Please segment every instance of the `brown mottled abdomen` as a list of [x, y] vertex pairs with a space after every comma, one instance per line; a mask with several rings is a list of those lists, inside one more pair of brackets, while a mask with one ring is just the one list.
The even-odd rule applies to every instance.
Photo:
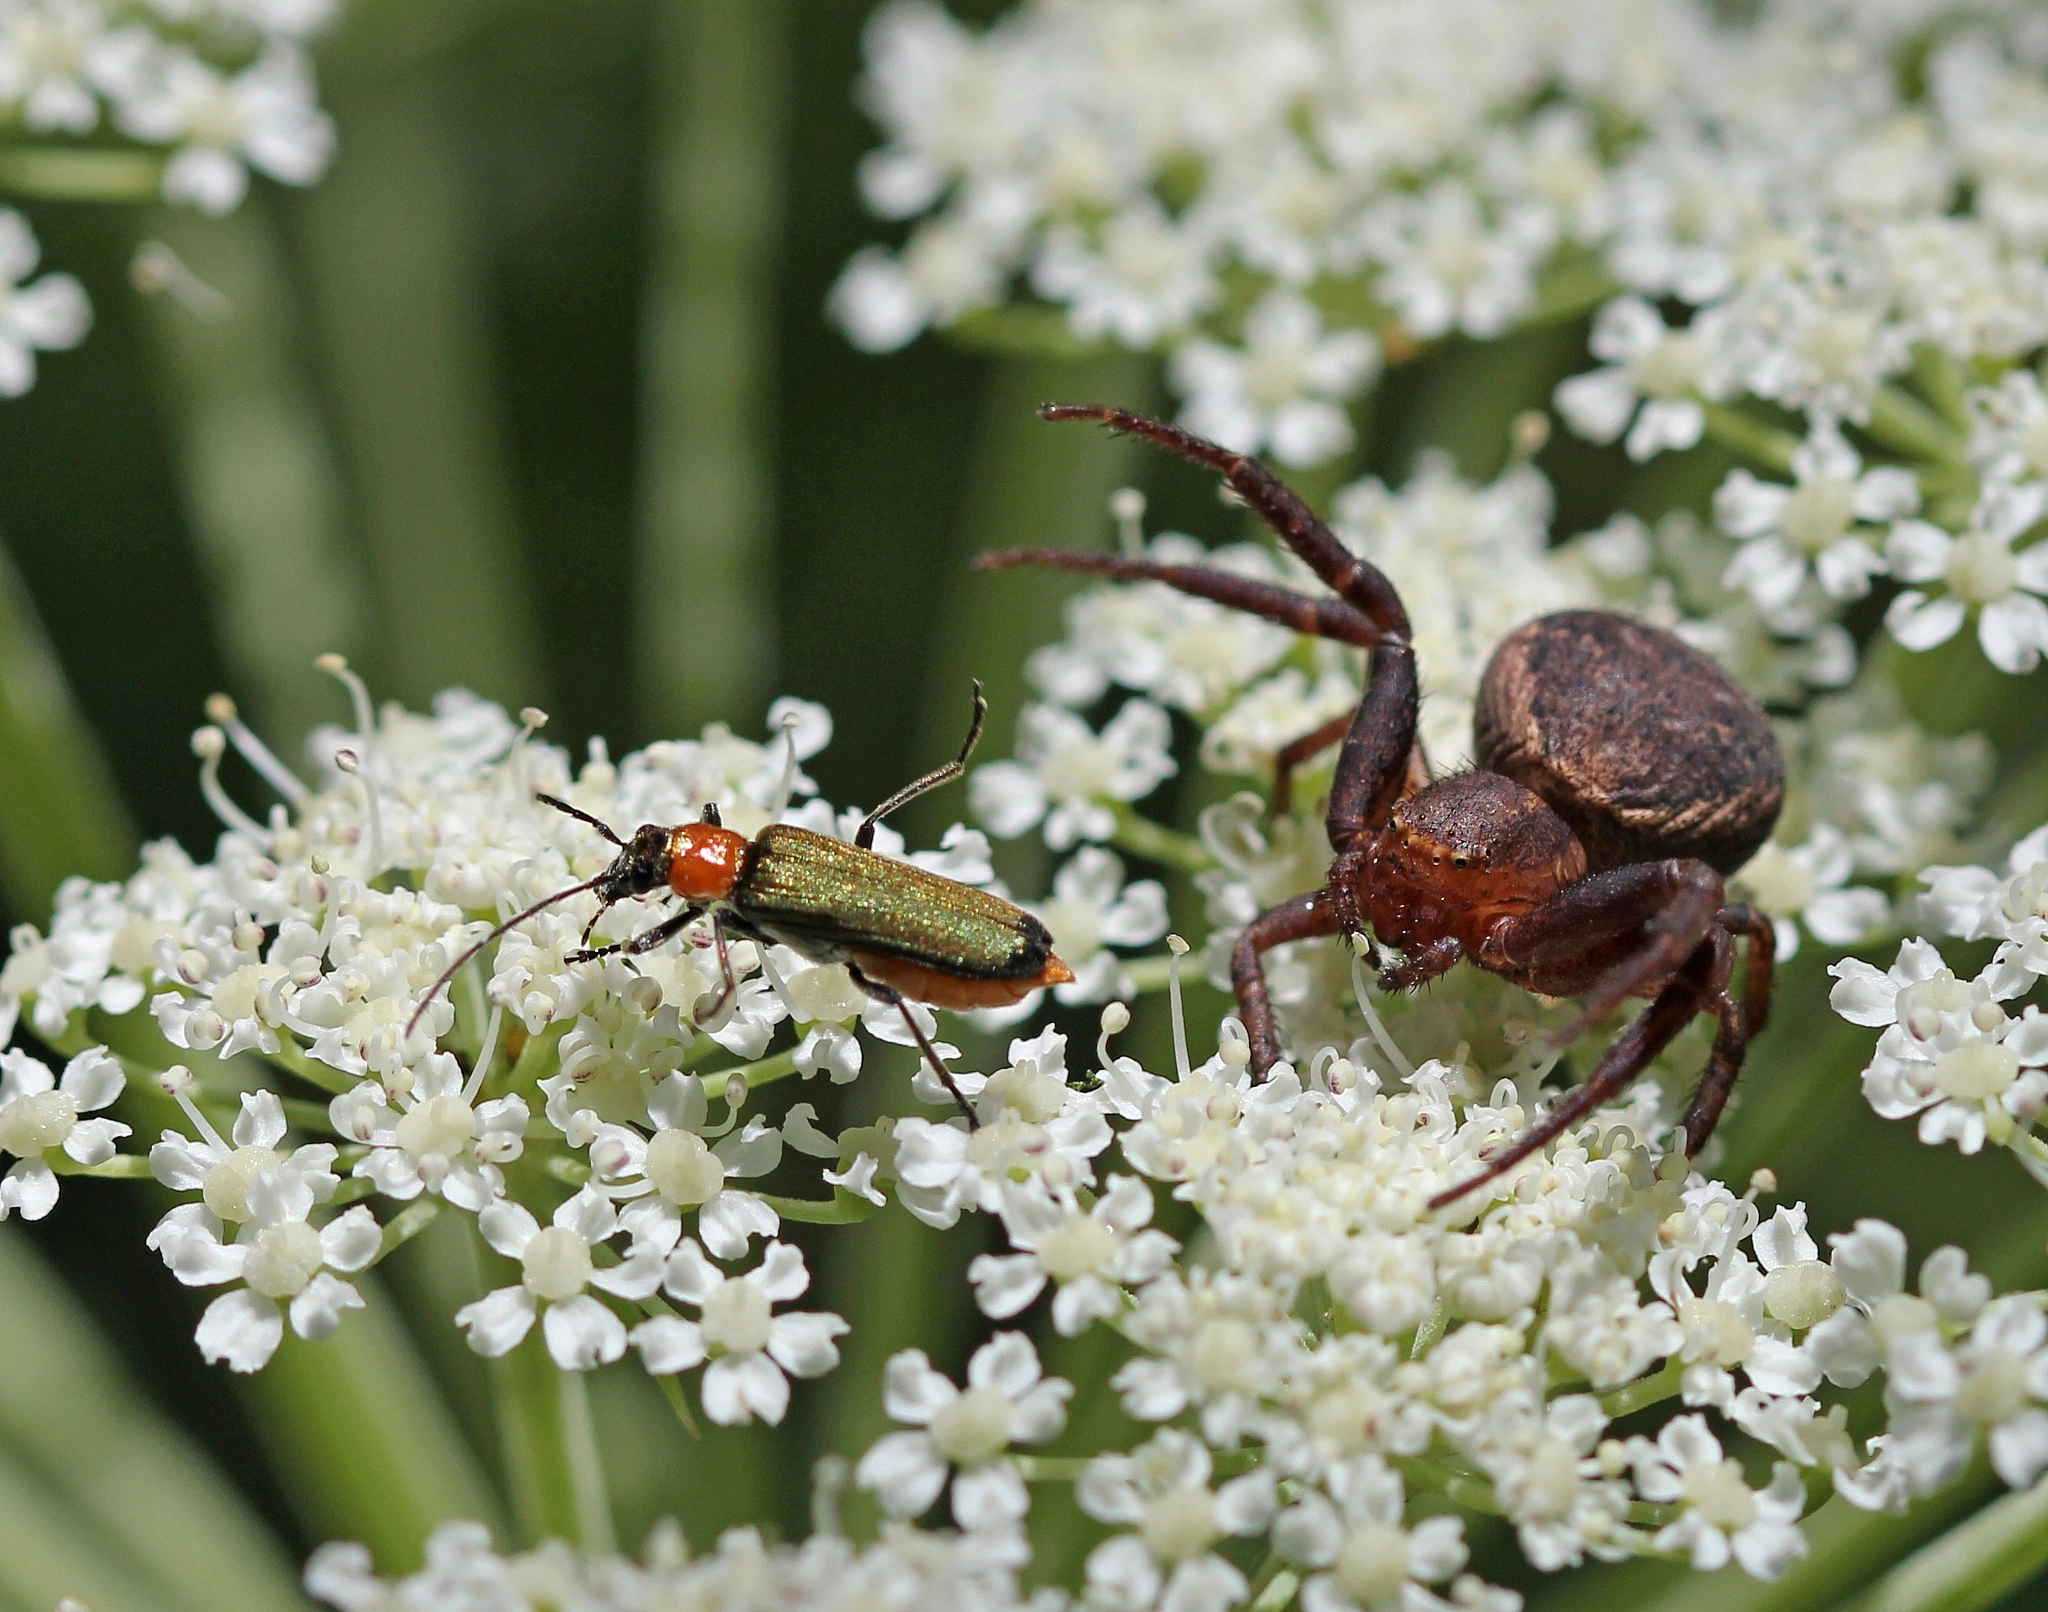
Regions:
[[1612, 612], [1574, 609], [1542, 617], [1514, 631], [1497, 647], [1482, 681], [1475, 711], [1475, 757], [1480, 767], [1507, 775], [1544, 799], [1577, 833], [1594, 871], [1668, 857], [1695, 857], [1724, 874], [1734, 873], [1769, 835], [1783, 803], [1783, 762], [1764, 710], [1715, 664], [1668, 632]]

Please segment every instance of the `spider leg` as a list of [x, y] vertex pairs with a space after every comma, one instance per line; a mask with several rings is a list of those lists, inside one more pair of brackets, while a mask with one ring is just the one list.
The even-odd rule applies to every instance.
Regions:
[[1747, 936], [1750, 942], [1743, 1003], [1746, 1037], [1752, 1039], [1762, 1032], [1768, 1020], [1771, 1003], [1776, 940], [1775, 928], [1769, 919], [1746, 904], [1730, 903], [1717, 914], [1717, 925], [1733, 934]]
[[1274, 946], [1296, 940], [1340, 933], [1345, 925], [1326, 889], [1299, 896], [1260, 915], [1247, 926], [1233, 950], [1231, 973], [1233, 987], [1249, 1043], [1252, 1073], [1261, 1078], [1282, 1055], [1268, 989], [1259, 956]]
[[565, 961], [573, 963], [592, 960], [620, 953], [628, 957], [642, 955], [664, 943], [702, 916], [705, 909], [701, 906], [689, 906], [650, 929], [621, 942], [593, 949], [587, 947], [568, 954]]
[[979, 1123], [976, 1114], [929, 1038], [915, 1020], [905, 997], [894, 988], [868, 977], [859, 967], [849, 961], [846, 966], [854, 984], [875, 999], [896, 1007], [929, 1065], [960, 1108], [970, 1131], [978, 1129]]
[[[1341, 852], [1366, 830], [1381, 825], [1403, 789], [1414, 741], [1419, 693], [1407, 614], [1392, 583], [1372, 564], [1351, 552], [1299, 495], [1259, 461], [1153, 419], [1126, 411], [1097, 405], [1045, 405], [1040, 412], [1046, 420], [1091, 420], [1140, 436], [1220, 473], [1245, 502], [1337, 596], [1340, 609], [1270, 585], [1204, 571], [1198, 581], [1201, 594], [1316, 633], [1373, 650], [1367, 689], [1348, 729], [1327, 806], [1326, 825], [1333, 848]], [[1109, 575], [1144, 575], [1143, 562], [1101, 557], [1077, 568]], [[1187, 580], [1159, 577], [1178, 587]], [[1005, 556], [998, 563], [1023, 563]]]
[[1708, 939], [1715, 951], [1710, 980], [1715, 992], [1706, 1004], [1717, 1016], [1719, 1023], [1707, 1063], [1678, 1128], [1686, 1155], [1696, 1155], [1712, 1134], [1744, 1064], [1749, 1038], [1746, 1005], [1738, 1006], [1726, 990], [1734, 970], [1734, 937], [1728, 930], [1717, 926]]
[[1283, 746], [1274, 756], [1274, 782], [1270, 803], [1272, 813], [1277, 819], [1291, 814], [1293, 773], [1299, 766], [1345, 737], [1352, 722], [1351, 713], [1345, 713], [1323, 724]]
[[1490, 932], [1480, 954], [1483, 965], [1514, 975], [1565, 963], [1602, 942], [1640, 934], [1640, 943], [1586, 991], [1579, 1016], [1548, 1038], [1553, 1051], [1570, 1043], [1630, 996], [1676, 972], [1707, 936], [1724, 901], [1721, 877], [1703, 863], [1683, 858], [1627, 865], [1581, 880], [1528, 912], [1501, 920]]
[[1316, 598], [1276, 584], [1203, 566], [1169, 564], [1108, 554], [1030, 547], [981, 553], [973, 563], [977, 570], [1001, 570], [1031, 565], [1101, 576], [1118, 581], [1157, 581], [1187, 594], [1235, 608], [1302, 633], [1371, 649], [1380, 641], [1381, 629], [1363, 612], [1343, 599]]
[[1382, 990], [1389, 992], [1409, 990], [1430, 982], [1447, 972], [1464, 956], [1463, 944], [1454, 937], [1443, 937], [1429, 944], [1400, 962], [1381, 971], [1379, 982]]
[[1649, 1006], [1615, 1040], [1582, 1084], [1572, 1090], [1545, 1116], [1500, 1153], [1487, 1160], [1485, 1168], [1470, 1179], [1430, 1200], [1430, 1209], [1440, 1209], [1493, 1180], [1576, 1125], [1628, 1087], [1697, 1013], [1710, 992], [1715, 950], [1711, 943], [1700, 943], [1678, 976], [1670, 980]]

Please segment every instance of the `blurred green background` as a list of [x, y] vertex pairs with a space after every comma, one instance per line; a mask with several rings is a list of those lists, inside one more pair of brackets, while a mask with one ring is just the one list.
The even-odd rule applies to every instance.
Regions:
[[[379, 695], [418, 704], [450, 683], [552, 714], [547, 737], [573, 749], [602, 733], [616, 752], [720, 718], [751, 733], [778, 692], [826, 701], [838, 732], [811, 769], [830, 799], [870, 803], [957, 743], [969, 676], [987, 679], [995, 706], [987, 756], [1006, 753], [1027, 649], [1055, 635], [1060, 583], [969, 575], [966, 556], [1001, 543], [1106, 543], [1108, 492], [1133, 481], [1152, 498], [1151, 526], [1237, 535], [1205, 479], [1086, 431], [1039, 426], [1030, 407], [1047, 396], [1160, 404], [1150, 360], [970, 352], [930, 338], [885, 359], [855, 353], [823, 317], [825, 293], [852, 250], [889, 232], [861, 212], [852, 174], [873, 137], [853, 98], [865, 4], [794, 0], [356, 0], [319, 64], [342, 144], [327, 180], [303, 194], [263, 183], [230, 219], [20, 198], [54, 267], [85, 279], [98, 321], [81, 350], [46, 357], [34, 392], [0, 409], [0, 545], [14, 568], [0, 600], [0, 909], [38, 923], [63, 872], [122, 876], [138, 839], [170, 834], [204, 857], [218, 828], [200, 801], [188, 737], [220, 688], [289, 756], [308, 725], [344, 715], [313, 654], [343, 649]], [[200, 1365], [190, 1331], [204, 1298], [175, 1288], [141, 1239], [160, 1207], [142, 1190], [74, 1182], [50, 1221], [0, 1237], [0, 1454], [0, 1608], [41, 1606], [83, 1559], [105, 1567], [94, 1609], [229, 1605], [214, 1566], [235, 1549], [250, 1607], [289, 1604], [289, 1562], [326, 1536], [364, 1537], [403, 1566], [436, 1516], [484, 1511], [507, 1538], [541, 1529], [561, 1499], [518, 1490], [515, 1426], [492, 1411], [493, 1373], [445, 1319], [480, 1278], [452, 1215], [381, 1272], [404, 1299], [244, 1384]], [[855, 1322], [841, 1371], [803, 1391], [789, 1428], [684, 1434], [634, 1363], [595, 1375], [590, 1394], [624, 1546], [673, 1513], [700, 1545], [742, 1519], [805, 1532], [815, 1456], [857, 1452], [880, 1430], [880, 1362], [914, 1341], [952, 1370], [982, 1333], [961, 1278], [982, 1230], [935, 1237], [893, 1210], [858, 1228], [805, 1235], [821, 1301]], [[1770, 1162], [1822, 1232], [1874, 1212], [1906, 1225], [1917, 1253], [1959, 1239], [2004, 1287], [2042, 1280], [2048, 1203], [2005, 1159], [1966, 1162], [1871, 1119], [1852, 1080], [1870, 1040], [1826, 1013], [1824, 959], [1810, 951], [1780, 976], [1782, 1010], [1726, 1132], [1734, 1170]], [[1400, 480], [1420, 445], [1448, 445], [1472, 476], [1499, 468], [1511, 418], [1585, 363], [1577, 321], [1481, 347], [1449, 343], [1395, 372], [1361, 409], [1360, 470]], [[1916, 672], [1921, 718], [1940, 731], [1988, 730], [2005, 763], [1992, 814], [2020, 830], [2048, 812], [2041, 709], [1958, 643]], [[1645, 514], [1704, 499], [1724, 468], [1704, 454], [1648, 470], [1560, 436], [1544, 451], [1566, 535], [1626, 504]], [[1778, 1590], [1703, 1582], [1718, 1607], [1832, 1605], [1941, 1520], [1934, 1512], [1821, 1558], [1833, 1574]], [[129, 262], [146, 240], [163, 241], [233, 305], [220, 321], [129, 288]], [[1047, 1342], [1050, 1364], [1086, 1383], [1070, 1448], [1114, 1421], [1109, 1344]], [[1632, 1569], [1551, 1583], [1549, 1603], [1642, 1605], [1664, 1572]], [[870, 1116], [906, 1068], [813, 1099], [833, 1126]], [[905, 831], [927, 842], [965, 809], [958, 792], [905, 813]], [[1216, 785], [1194, 780], [1147, 808], [1185, 826]], [[1062, 1523], [1041, 1564], [1068, 1573], [1089, 1536]], [[1013, 847], [1004, 868], [1020, 892], [1042, 890], [1045, 867]], [[1507, 1574], [1511, 1554], [1479, 1528], [1482, 1569]], [[133, 1517], [182, 1496], [138, 1538]], [[1133, 1034], [1159, 1039], [1157, 1003]]]

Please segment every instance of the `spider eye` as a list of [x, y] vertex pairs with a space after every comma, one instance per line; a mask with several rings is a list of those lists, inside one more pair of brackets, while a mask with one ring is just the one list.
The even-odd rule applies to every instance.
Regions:
[[1469, 858], [1461, 854], [1454, 854], [1451, 860], [1454, 869], [1465, 869], [1469, 863]]

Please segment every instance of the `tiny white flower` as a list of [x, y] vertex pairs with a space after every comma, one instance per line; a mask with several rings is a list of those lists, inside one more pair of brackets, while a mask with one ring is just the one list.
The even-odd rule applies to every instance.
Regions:
[[1109, 1319], [1123, 1310], [1126, 1290], [1152, 1280], [1167, 1268], [1179, 1244], [1149, 1224], [1154, 1208], [1150, 1190], [1135, 1176], [1115, 1175], [1091, 1208], [1084, 1211], [1067, 1195], [1055, 1195], [1034, 1184], [1004, 1183], [1001, 1200], [1004, 1224], [1015, 1254], [977, 1256], [968, 1270], [982, 1312], [1000, 1320], [1017, 1314], [1033, 1302], [1049, 1280], [1059, 1285], [1053, 1308], [1054, 1327], [1063, 1335], [1076, 1336], [1094, 1321]]
[[1898, 467], [1862, 468], [1862, 460], [1831, 423], [1822, 423], [1793, 454], [1794, 486], [1762, 482], [1744, 469], [1733, 470], [1714, 496], [1714, 514], [1721, 528], [1742, 543], [1723, 576], [1724, 585], [1747, 593], [1762, 611], [1780, 611], [1792, 604], [1811, 570], [1829, 597], [1848, 600], [1868, 594], [1872, 578], [1885, 573], [1888, 562], [1877, 546], [1879, 526], [1899, 521], [1919, 509], [1919, 487], [1912, 472]]
[[[542, 1229], [527, 1208], [507, 1198], [494, 1199], [478, 1217], [479, 1230], [494, 1250], [521, 1265], [521, 1282], [495, 1290], [457, 1311], [455, 1319], [475, 1351], [495, 1359], [516, 1347], [540, 1317], [550, 1355], [562, 1370], [587, 1370], [622, 1357], [628, 1341], [627, 1329], [611, 1309], [585, 1290], [592, 1285], [630, 1301], [647, 1298], [659, 1288], [676, 1230], [671, 1222], [629, 1210], [623, 1219], [600, 1190], [587, 1186], [557, 1207], [549, 1227]], [[617, 1265], [599, 1269], [590, 1251], [623, 1229], [632, 1236], [628, 1254]]]
[[246, 194], [249, 166], [288, 184], [308, 185], [324, 172], [335, 145], [332, 121], [316, 106], [311, 70], [302, 52], [279, 42], [243, 71], [229, 78], [182, 47], [165, 52], [145, 82], [123, 99], [118, 115], [123, 130], [139, 139], [178, 147], [164, 171], [163, 190], [166, 200], [191, 204], [212, 215], [230, 212]]
[[1062, 1430], [1071, 1383], [1043, 1376], [1035, 1348], [1021, 1333], [1000, 1333], [971, 1357], [964, 1390], [933, 1369], [922, 1351], [913, 1349], [891, 1356], [885, 1374], [885, 1403], [892, 1418], [925, 1430], [885, 1435], [862, 1457], [854, 1477], [897, 1516], [916, 1516], [930, 1507], [952, 1474], [952, 1515], [961, 1528], [974, 1529], [1018, 1521], [1029, 1511], [1029, 1491], [1008, 1452], [1013, 1443], [1043, 1443]]
[[1166, 711], [1149, 701], [1135, 698], [1125, 704], [1097, 736], [1078, 716], [1058, 707], [1040, 704], [1027, 707], [1019, 720], [1018, 761], [991, 763], [975, 770], [970, 785], [973, 808], [992, 833], [1002, 838], [1016, 838], [1043, 820], [1046, 843], [1063, 851], [1081, 840], [1105, 840], [1115, 832], [1116, 814], [1110, 802], [1129, 803], [1143, 798], [1178, 769], [1170, 753], [1171, 726]]
[[204, 1202], [181, 1204], [167, 1213], [147, 1239], [180, 1282], [202, 1287], [238, 1280], [244, 1284], [212, 1302], [197, 1325], [196, 1340], [204, 1358], [245, 1374], [259, 1370], [271, 1359], [282, 1339], [286, 1312], [295, 1332], [311, 1341], [325, 1338], [338, 1327], [342, 1310], [363, 1307], [361, 1293], [342, 1277], [363, 1269], [378, 1256], [382, 1231], [366, 1206], [351, 1207], [317, 1230], [307, 1221], [317, 1196], [309, 1176], [286, 1165], [255, 1174], [243, 1191], [245, 1214], [232, 1242], [223, 1239], [224, 1223]]
[[55, 1148], [76, 1164], [91, 1168], [115, 1156], [117, 1138], [131, 1134], [131, 1127], [107, 1118], [81, 1118], [111, 1105], [125, 1089], [125, 1076], [118, 1060], [103, 1047], [92, 1047], [69, 1060], [59, 1080], [45, 1064], [19, 1049], [0, 1050], [0, 1154], [12, 1154], [15, 1161], [0, 1182], [0, 1222], [17, 1210], [27, 1220], [41, 1219], [53, 1209], [59, 1194], [58, 1177], [44, 1155]]
[[1116, 1535], [1093, 1550], [1086, 1565], [1086, 1603], [1107, 1612], [1219, 1612], [1241, 1600], [1249, 1589], [1240, 1571], [1212, 1549], [1226, 1535], [1250, 1536], [1265, 1530], [1276, 1509], [1275, 1479], [1271, 1470], [1259, 1470], [1210, 1489], [1212, 1465], [1208, 1451], [1190, 1433], [1168, 1428], [1128, 1455], [1104, 1455], [1091, 1462], [1075, 1489], [1081, 1509], [1099, 1521], [1130, 1526], [1135, 1532]]
[[1806, 1499], [1796, 1466], [1778, 1462], [1769, 1487], [1752, 1491], [1738, 1463], [1726, 1458], [1702, 1416], [1677, 1417], [1665, 1425], [1654, 1444], [1642, 1437], [1629, 1441], [1637, 1491], [1648, 1501], [1683, 1505], [1679, 1519], [1660, 1530], [1655, 1541], [1658, 1550], [1686, 1550], [1695, 1569], [1712, 1572], [1734, 1560], [1750, 1577], [1775, 1580], [1807, 1553], [1807, 1541], [1797, 1525]]
[[525, 1098], [515, 1094], [477, 1104], [459, 1064], [450, 1053], [434, 1053], [411, 1072], [410, 1089], [394, 1103], [381, 1081], [366, 1081], [331, 1100], [328, 1111], [337, 1133], [370, 1149], [354, 1166], [352, 1176], [372, 1182], [381, 1194], [403, 1201], [429, 1191], [470, 1212], [480, 1211], [505, 1188], [501, 1166], [521, 1156], [529, 1114]]
[[24, 284], [40, 258], [40, 248], [26, 220], [12, 208], [0, 208], [0, 397], [20, 397], [33, 386], [36, 372], [35, 351], [69, 349], [83, 339], [91, 322], [91, 307], [81, 284], [69, 273], [48, 274], [30, 284]]
[[660, 1284], [669, 1296], [700, 1311], [696, 1320], [660, 1315], [638, 1325], [629, 1336], [651, 1374], [685, 1371], [709, 1359], [701, 1390], [705, 1413], [714, 1421], [728, 1426], [757, 1419], [777, 1425], [787, 1412], [790, 1395], [788, 1376], [816, 1377], [838, 1364], [837, 1338], [848, 1329], [845, 1320], [829, 1312], [774, 1312], [773, 1305], [800, 1296], [810, 1284], [801, 1251], [790, 1245], [773, 1241], [764, 1248], [760, 1266], [736, 1276], [726, 1276], [709, 1261], [695, 1240], [684, 1239], [669, 1257]]
[[1862, 886], [1843, 888], [1855, 865], [1847, 835], [1829, 822], [1816, 822], [1802, 845], [1788, 847], [1775, 840], [1765, 843], [1732, 880], [1746, 900], [1773, 921], [1778, 961], [1794, 957], [1800, 945], [1800, 923], [1825, 945], [1837, 947], [1859, 944], [1884, 925], [1890, 916], [1890, 903], [1880, 891]]
[[2032, 670], [2048, 645], [2048, 607], [2038, 595], [2048, 594], [2048, 543], [2036, 543], [2015, 553], [2011, 545], [2035, 526], [2048, 506], [2048, 482], [2017, 485], [1990, 482], [1981, 490], [1965, 533], [1953, 535], [1925, 521], [1905, 521], [1895, 527], [1887, 548], [1892, 571], [1899, 580], [1913, 585], [1942, 581], [1947, 591], [1933, 596], [1916, 585], [1899, 594], [1886, 610], [1885, 627], [1906, 649], [1927, 650], [1956, 635], [1973, 607], [1978, 612], [1978, 637], [1986, 657], [2001, 670], [2017, 675]]
[[1279, 1513], [1273, 1524], [1274, 1548], [1290, 1561], [1318, 1569], [1305, 1579], [1300, 1590], [1303, 1612], [1371, 1612], [1383, 1608], [1409, 1609], [1444, 1605], [1419, 1586], [1445, 1583], [1460, 1572], [1467, 1559], [1462, 1518], [1433, 1516], [1404, 1528], [1405, 1494], [1401, 1478], [1378, 1455], [1364, 1455], [1336, 1464], [1326, 1476], [1329, 1496], [1313, 1493]]
[[1181, 418], [1189, 429], [1234, 450], [1251, 454], [1269, 446], [1280, 463], [1298, 468], [1318, 465], [1351, 447], [1355, 435], [1343, 405], [1371, 382], [1380, 361], [1376, 342], [1357, 329], [1326, 332], [1315, 305], [1293, 292], [1274, 290], [1254, 305], [1245, 316], [1241, 349], [1200, 338], [1182, 344], [1173, 354], [1171, 369], [1175, 385], [1188, 399]]
[[1553, 397], [1557, 407], [1574, 432], [1594, 442], [1612, 443], [1626, 431], [1626, 451], [1639, 462], [1667, 449], [1680, 450], [1696, 446], [1704, 429], [1704, 408], [1695, 395], [1707, 357], [1697, 332], [1667, 328], [1660, 314], [1639, 296], [1623, 296], [1605, 305], [1597, 316], [1589, 345], [1593, 355], [1607, 366], [1560, 382]]

